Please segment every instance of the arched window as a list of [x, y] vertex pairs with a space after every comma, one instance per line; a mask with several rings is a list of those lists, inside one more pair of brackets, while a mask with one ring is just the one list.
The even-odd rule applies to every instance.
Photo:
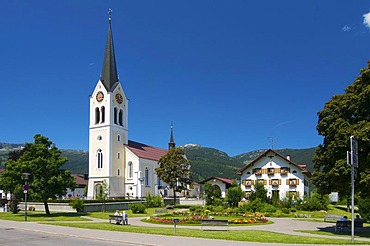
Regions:
[[130, 161], [128, 164], [128, 176], [129, 178], [133, 178], [133, 163]]
[[97, 154], [97, 167], [99, 168], [103, 168], [103, 154], [101, 149], [98, 149]]
[[123, 110], [120, 110], [119, 113], [119, 125], [123, 126]]
[[105, 108], [103, 105], [101, 108], [101, 116], [102, 120], [101, 118], [101, 123], [104, 123], [105, 121]]
[[114, 108], [114, 124], [118, 124], [117, 121], [117, 108]]
[[120, 176], [120, 169], [118, 167], [117, 171], [117, 175]]
[[95, 124], [98, 124], [100, 121], [100, 111], [98, 107], [96, 107], [95, 110]]
[[145, 168], [145, 186], [150, 186], [149, 183], [149, 169], [147, 168]]

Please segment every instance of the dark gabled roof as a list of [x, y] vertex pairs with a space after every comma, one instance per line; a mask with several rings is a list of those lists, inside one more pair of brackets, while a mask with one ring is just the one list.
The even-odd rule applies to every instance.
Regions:
[[167, 153], [167, 150], [151, 146], [141, 143], [136, 142], [129, 140], [127, 145], [126, 146], [127, 148], [137, 156], [140, 158], [157, 161], [159, 161], [160, 158]]
[[118, 84], [118, 75], [117, 71], [116, 64], [114, 49], [112, 32], [111, 27], [111, 18], [109, 18], [108, 33], [103, 64], [102, 71], [100, 78], [100, 80], [103, 84], [108, 92], [112, 92]]
[[76, 174], [71, 174], [71, 175], [75, 180], [77, 186], [80, 187], [85, 187], [87, 184], [87, 180], [84, 179], [84, 175]]
[[207, 179], [200, 182], [198, 183], [203, 184], [204, 184], [209, 181], [213, 179], [219, 180], [220, 181], [228, 185], [232, 185], [233, 181], [232, 179], [223, 178], [219, 177], [211, 177]]
[[280, 154], [272, 149], [269, 149], [267, 150], [255, 159], [244, 166], [235, 172], [236, 174], [241, 175], [242, 172], [262, 158], [266, 156], [268, 152], [271, 152], [275, 154], [275, 156], [278, 156], [286, 161], [290, 164], [295, 166], [301, 170], [303, 174], [304, 174], [310, 177], [311, 175], [311, 173], [307, 170], [306, 165], [300, 165], [296, 164], [290, 160]]

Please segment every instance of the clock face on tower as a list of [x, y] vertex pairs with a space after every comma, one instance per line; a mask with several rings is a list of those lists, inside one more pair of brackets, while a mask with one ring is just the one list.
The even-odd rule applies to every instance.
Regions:
[[103, 92], [99, 91], [96, 96], [96, 100], [99, 102], [100, 102], [104, 99], [104, 95]]
[[122, 104], [123, 100], [123, 98], [121, 94], [117, 93], [115, 96], [116, 101], [118, 104]]

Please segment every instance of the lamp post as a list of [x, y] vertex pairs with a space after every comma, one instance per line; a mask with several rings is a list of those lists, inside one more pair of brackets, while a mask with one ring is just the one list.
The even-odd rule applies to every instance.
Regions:
[[29, 177], [30, 173], [22, 173], [24, 182], [23, 188], [25, 196], [25, 221], [27, 221], [27, 195], [29, 187], [28, 182], [28, 175]]

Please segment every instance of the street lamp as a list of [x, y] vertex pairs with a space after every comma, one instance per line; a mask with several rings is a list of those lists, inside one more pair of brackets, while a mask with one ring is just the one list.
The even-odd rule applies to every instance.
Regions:
[[30, 173], [22, 173], [24, 182], [23, 188], [25, 196], [25, 221], [27, 221], [27, 195], [29, 187], [28, 182], [28, 175], [29, 177]]

